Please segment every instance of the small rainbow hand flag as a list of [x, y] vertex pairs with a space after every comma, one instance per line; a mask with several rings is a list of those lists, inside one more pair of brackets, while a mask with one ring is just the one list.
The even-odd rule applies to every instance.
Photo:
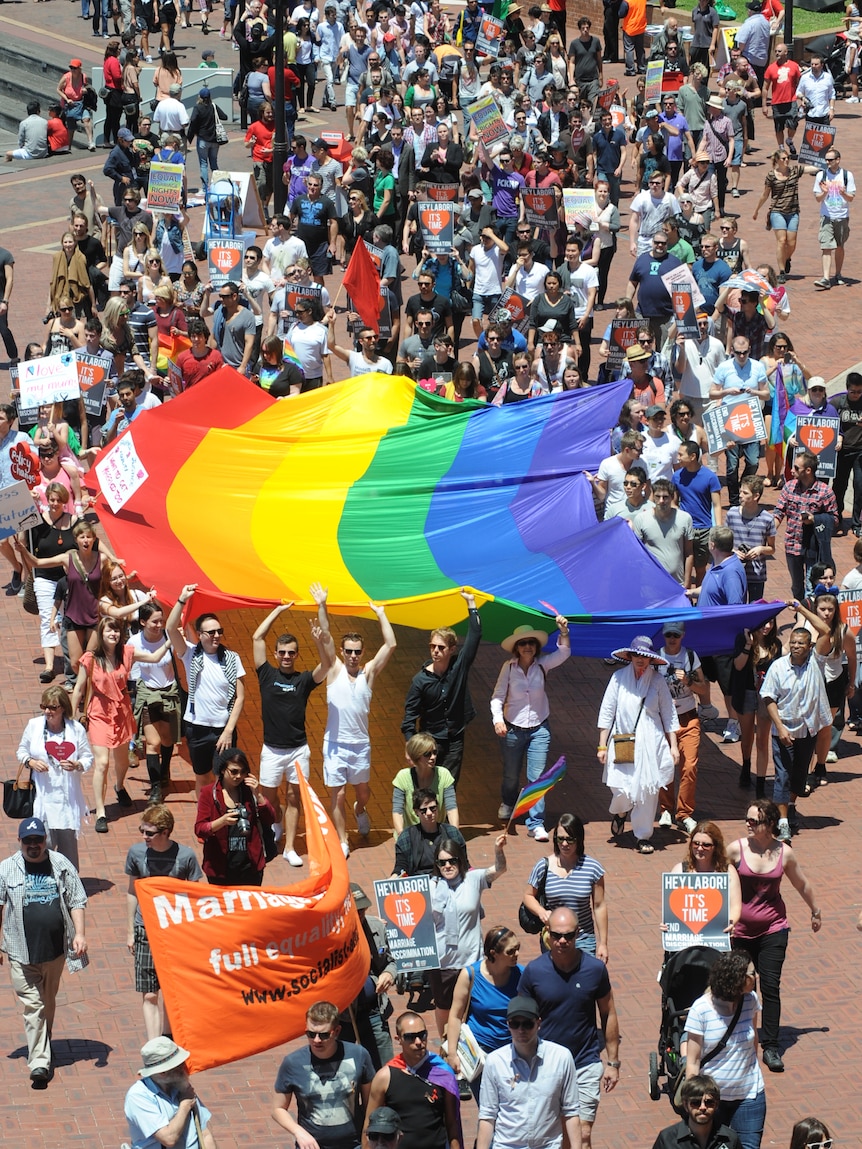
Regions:
[[283, 360], [290, 362], [301, 369], [302, 365], [298, 356], [288, 339], [284, 339], [283, 344]]
[[534, 781], [527, 784], [521, 791], [510, 818], [513, 821], [529, 811], [535, 805], [549, 792], [564, 775], [566, 771], [566, 758], [562, 755], [556, 762]]

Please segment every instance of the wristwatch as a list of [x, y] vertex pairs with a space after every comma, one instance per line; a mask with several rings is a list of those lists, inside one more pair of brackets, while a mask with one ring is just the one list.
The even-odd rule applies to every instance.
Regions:
[[606, 1063], [608, 1067], [613, 1068], [620, 1069], [621, 1065], [621, 1062], [617, 1060], [608, 1060]]

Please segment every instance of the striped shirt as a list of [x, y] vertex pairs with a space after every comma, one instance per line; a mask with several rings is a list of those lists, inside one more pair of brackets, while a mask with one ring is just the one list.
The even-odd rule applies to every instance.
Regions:
[[[576, 912], [581, 934], [595, 935], [591, 901], [594, 886], [604, 877], [605, 872], [601, 864], [592, 856], [582, 856], [564, 878], [560, 877], [549, 867], [545, 887], [545, 906], [550, 911], [559, 908], [568, 908]], [[547, 860], [542, 858], [534, 867], [528, 883], [535, 888], [539, 888]]]
[[[755, 1098], [765, 1088], [757, 1056], [755, 1042], [755, 1017], [761, 1005], [755, 992], [748, 992], [745, 997], [739, 1018], [722, 1051], [708, 1062], [703, 1071], [715, 1079], [723, 1101], [736, 1101]], [[700, 1035], [702, 1039], [701, 1057], [708, 1055], [722, 1040], [733, 1014], [722, 1015], [717, 1012], [710, 996], [705, 994], [693, 1003], [686, 1019], [686, 1033]]]

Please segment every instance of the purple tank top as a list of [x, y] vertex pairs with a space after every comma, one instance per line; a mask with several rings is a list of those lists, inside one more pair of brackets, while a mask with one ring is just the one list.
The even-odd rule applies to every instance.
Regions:
[[78, 626], [96, 627], [98, 620], [98, 595], [101, 576], [101, 562], [95, 554], [97, 560], [94, 569], [90, 572], [86, 581], [82, 578], [74, 561], [70, 559], [67, 578], [68, 590], [65, 612], [67, 619]]
[[783, 845], [780, 851], [775, 867], [768, 873], [754, 873], [746, 861], [742, 840], [739, 840], [740, 860], [737, 866], [742, 896], [742, 911], [734, 932], [734, 939], [752, 939], [789, 928], [784, 901], [780, 894], [780, 885], [783, 875]]

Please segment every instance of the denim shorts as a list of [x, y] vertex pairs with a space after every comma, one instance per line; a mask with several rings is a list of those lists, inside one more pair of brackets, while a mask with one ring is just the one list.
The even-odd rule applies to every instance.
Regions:
[[772, 210], [769, 214], [770, 223], [773, 230], [783, 230], [797, 233], [799, 225], [799, 212], [790, 214], [779, 212]]
[[501, 295], [497, 293], [486, 295], [482, 295], [473, 293], [472, 304], [471, 318], [476, 319], [480, 319], [485, 315], [490, 315], [497, 306]]

